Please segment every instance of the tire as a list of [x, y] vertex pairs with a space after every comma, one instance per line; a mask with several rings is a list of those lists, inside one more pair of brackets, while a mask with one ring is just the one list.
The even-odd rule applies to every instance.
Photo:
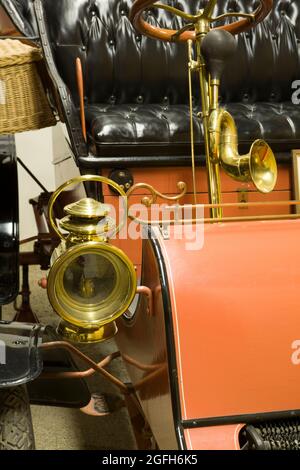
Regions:
[[34, 450], [35, 447], [31, 413], [29, 400], [26, 387], [24, 386], [13, 388], [0, 390], [0, 450]]

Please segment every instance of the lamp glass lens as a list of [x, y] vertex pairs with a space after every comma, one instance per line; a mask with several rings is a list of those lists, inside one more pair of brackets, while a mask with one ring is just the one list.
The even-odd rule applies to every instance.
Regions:
[[111, 294], [115, 287], [117, 274], [113, 265], [109, 259], [99, 254], [86, 254], [77, 257], [65, 270], [63, 282], [66, 293], [76, 302], [87, 305], [94, 304], [98, 304], [106, 299]]

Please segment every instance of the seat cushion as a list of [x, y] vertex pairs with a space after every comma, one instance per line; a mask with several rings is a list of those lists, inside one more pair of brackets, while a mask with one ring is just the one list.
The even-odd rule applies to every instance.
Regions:
[[[189, 108], [185, 105], [170, 105], [166, 106], [157, 104], [147, 105], [112, 105], [97, 104], [87, 106], [86, 110], [87, 126], [90, 139], [96, 148], [98, 157], [113, 157], [183, 155], [190, 154], [190, 125]], [[272, 146], [275, 152], [286, 151], [300, 146], [300, 108], [290, 102], [283, 103], [258, 103], [254, 104], [242, 103], [233, 103], [225, 106], [233, 114], [238, 130], [240, 147], [248, 150], [249, 146], [256, 138], [263, 138]], [[193, 117], [195, 133], [196, 150], [198, 154], [204, 154], [203, 135], [203, 129], [201, 121], [197, 116], [198, 109], [194, 109]]]

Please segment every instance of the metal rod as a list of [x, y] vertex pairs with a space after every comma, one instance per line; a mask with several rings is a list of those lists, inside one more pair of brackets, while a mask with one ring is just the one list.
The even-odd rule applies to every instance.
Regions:
[[147, 375], [137, 382], [135, 383], [134, 387], [136, 391], [140, 390], [142, 388], [147, 384], [152, 382], [163, 374], [166, 374], [167, 372], [167, 364], [164, 364], [163, 366], [152, 372]]
[[49, 194], [49, 192], [45, 187], [37, 178], [23, 162], [18, 156], [17, 159], [18, 162], [29, 175], [40, 187], [43, 191], [44, 192]]
[[247, 207], [268, 206], [285, 206], [300, 205], [300, 200], [291, 200], [289, 201], [267, 201], [245, 202], [224, 203], [216, 204], [208, 204], [206, 203], [194, 205], [190, 204], [187, 204], [183, 206], [165, 206], [165, 210], [169, 209], [170, 210], [174, 209], [174, 207], [179, 208], [189, 207], [190, 208], [195, 208], [199, 207], [206, 208], [220, 208], [218, 207], [225, 208], [236, 207], [238, 208], [243, 207], [243, 208]]
[[197, 191], [196, 180], [195, 157], [195, 153], [194, 132], [193, 109], [193, 98], [192, 94], [193, 90], [192, 83], [192, 71], [193, 49], [193, 41], [189, 39], [188, 44], [188, 57], [189, 61], [188, 68], [189, 92], [189, 96], [190, 118], [190, 123], [191, 145], [192, 171], [193, 187], [193, 191], [194, 203], [197, 204]]
[[165, 367], [165, 363], [158, 364], [154, 365], [151, 365], [143, 364], [137, 361], [125, 354], [122, 354], [122, 359], [127, 363], [133, 366], [142, 371], [147, 371], [151, 372], [158, 371], [156, 370], [163, 368], [161, 367]]
[[203, 17], [207, 18], [205, 19], [210, 19], [212, 15], [216, 5], [217, 1], [218, 0], [210, 0], [206, 6], [203, 12]]
[[69, 343], [62, 341], [55, 342], [45, 343], [39, 347], [44, 350], [59, 349], [66, 349], [72, 354], [80, 358], [84, 362], [88, 364], [91, 368], [99, 373], [118, 388], [122, 393], [127, 394], [131, 393], [132, 389], [117, 378], [108, 372], [96, 363], [90, 358], [84, 354], [75, 347]]
[[216, 22], [229, 17], [235, 17], [246, 18], [252, 21], [256, 20], [255, 19], [255, 14], [250, 14], [238, 12], [230, 12], [226, 13], [210, 19], [210, 22]]
[[[158, 3], [156, 3], [152, 6], [158, 9], [162, 9], [180, 17], [187, 21], [192, 23], [196, 23], [201, 16], [201, 14], [195, 15], [188, 14], [180, 10], [169, 5], [162, 4]], [[214, 1], [216, 0], [212, 0]]]
[[[19, 243], [21, 245], [23, 245], [36, 240], [38, 239], [38, 235], [25, 239], [21, 240]], [[48, 235], [49, 237], [49, 234]]]
[[[210, 143], [209, 132], [209, 123], [208, 123], [210, 108], [210, 93], [209, 80], [207, 74], [205, 62], [201, 53], [201, 42], [207, 33], [201, 31], [200, 21], [196, 26], [197, 39], [196, 43], [197, 53], [197, 61], [200, 65], [199, 74], [202, 105], [202, 114], [204, 133], [205, 152], [208, 177], [209, 199], [210, 203], [219, 205], [221, 202], [221, 189], [219, 165], [218, 163], [213, 163], [211, 159], [209, 141]], [[221, 206], [211, 207], [211, 215], [213, 219], [220, 219], [223, 215]]]
[[184, 224], [185, 225], [198, 223], [221, 222], [227, 222], [250, 221], [278, 220], [284, 220], [289, 219], [291, 220], [296, 219], [300, 219], [300, 214], [286, 214], [282, 215], [276, 215], [248, 216], [224, 217], [217, 219], [213, 217], [207, 218], [184, 219], [162, 220], [164, 221], [159, 220], [151, 221], [139, 219], [135, 217], [129, 216], [132, 220], [143, 225], [157, 226], [166, 225]]
[[153, 316], [154, 315], [153, 302], [153, 295], [152, 291], [149, 287], [145, 286], [138, 286], [136, 290], [136, 293], [142, 295], [146, 297], [148, 302], [148, 312], [149, 316]]
[[[199, 205], [202, 207], [207, 208], [211, 208], [224, 207], [222, 208], [231, 207], [246, 207], [267, 206], [274, 206], [279, 205], [283, 206], [285, 205], [289, 206], [296, 205], [300, 205], [300, 201], [296, 200], [292, 200], [288, 201], [269, 201], [245, 202], [229, 203], [211, 204], [207, 204]], [[187, 207], [192, 207], [191, 205], [187, 205]]]
[[[94, 368], [91, 368], [84, 371], [66, 372], [53, 372], [55, 373], [47, 372], [43, 372], [40, 377], [42, 379], [78, 379], [88, 378], [92, 376], [97, 372]], [[103, 368], [107, 366], [115, 359], [119, 357], [120, 357], [120, 352], [116, 352], [116, 353], [111, 354], [103, 359], [102, 361], [98, 363], [98, 367]]]

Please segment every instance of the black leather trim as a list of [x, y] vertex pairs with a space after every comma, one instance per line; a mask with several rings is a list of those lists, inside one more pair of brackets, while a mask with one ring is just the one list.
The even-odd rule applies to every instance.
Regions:
[[[129, 156], [125, 157], [116, 156], [114, 157], [96, 157], [92, 156], [84, 157], [80, 157], [78, 161], [79, 166], [83, 168], [90, 169], [97, 167], [101, 168], [144, 167], [162, 167], [166, 166], [170, 167], [183, 166], [191, 166], [191, 159], [190, 155], [184, 155], [180, 156], [176, 155], [136, 156]], [[291, 166], [292, 162], [291, 153], [278, 153], [276, 156], [277, 163], [280, 164]], [[197, 157], [197, 165], [202, 166], [206, 166], [206, 160], [204, 155], [202, 155]], [[118, 153], [116, 148], [116, 154]]]
[[181, 423], [185, 429], [190, 428], [194, 428], [212, 426], [225, 425], [243, 423], [247, 424], [252, 422], [252, 424], [257, 423], [265, 422], [274, 420], [275, 421], [286, 419], [294, 419], [300, 417], [300, 410], [282, 410], [284, 411], [262, 413], [246, 414], [243, 415], [225, 416], [209, 418], [204, 418], [189, 420], [183, 420]]
[[17, 297], [19, 290], [19, 225], [18, 176], [14, 137], [10, 136], [0, 136], [0, 232], [0, 305], [11, 303]]
[[[113, 156], [117, 151], [120, 156], [139, 155], [147, 156], [156, 155], [179, 155], [190, 154], [191, 150], [190, 137], [190, 122], [189, 109], [187, 105], [171, 105], [163, 106], [155, 104], [150, 104], [138, 106], [133, 104], [108, 106], [95, 104], [86, 106], [87, 123], [90, 134], [90, 139], [96, 149], [97, 156]], [[300, 147], [300, 107], [289, 102], [281, 103], [260, 103], [253, 104], [230, 103], [225, 106], [234, 118], [237, 126], [240, 146], [243, 152], [248, 152], [254, 140], [260, 138], [265, 140], [272, 146], [274, 151], [287, 150]], [[196, 153], [204, 153], [204, 140], [202, 123], [196, 114], [201, 110], [194, 107], [194, 133]]]
[[18, 30], [23, 36], [30, 37], [36, 37], [37, 29], [34, 16], [33, 5], [34, 0], [2, 0], [1, 3], [7, 13]]
[[[60, 101], [61, 108], [64, 116], [64, 120], [68, 129], [68, 133], [72, 150], [77, 161], [79, 156], [84, 156], [88, 155], [88, 150], [83, 138], [79, 116], [78, 112], [73, 104], [72, 98], [66, 85], [62, 79], [57, 69], [50, 45], [47, 32], [50, 24], [46, 21], [43, 6], [41, 0], [35, 0], [34, 5], [36, 20], [39, 33], [44, 54], [45, 61], [49, 75], [55, 88]], [[74, 75], [76, 70], [74, 61]]]

